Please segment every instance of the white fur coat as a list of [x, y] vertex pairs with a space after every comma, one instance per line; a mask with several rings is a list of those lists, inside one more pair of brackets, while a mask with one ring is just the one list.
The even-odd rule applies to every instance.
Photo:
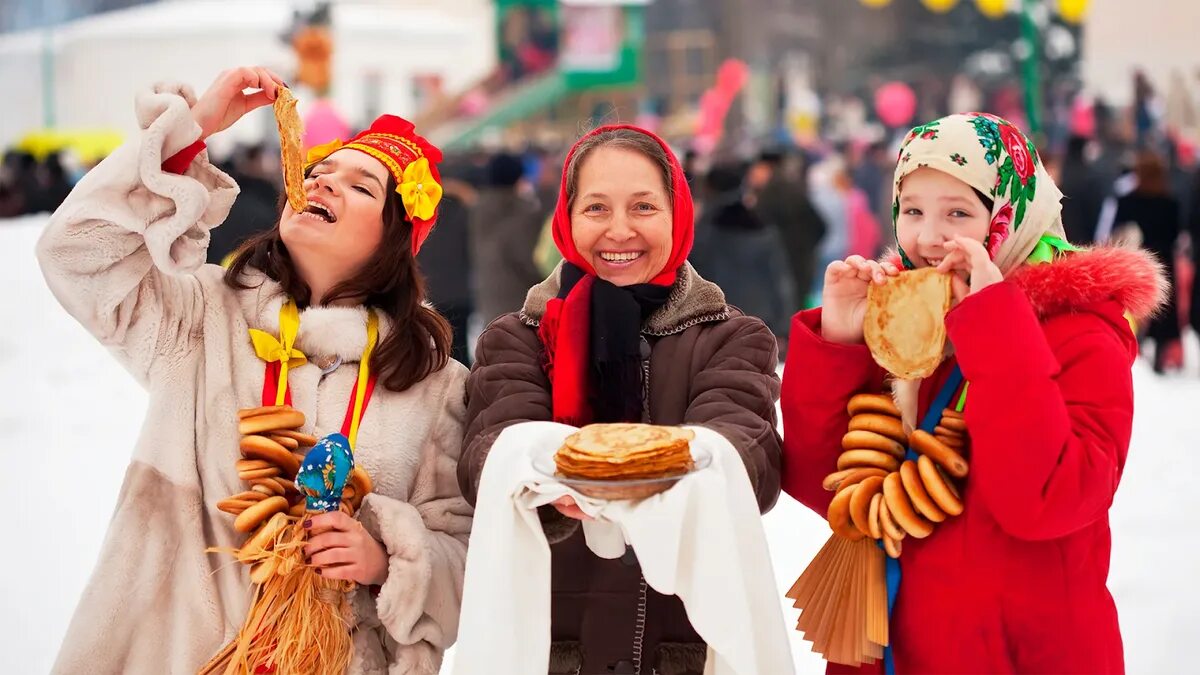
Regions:
[[[163, 85], [138, 96], [135, 106], [142, 131], [88, 174], [52, 218], [37, 251], [48, 284], [65, 309], [99, 339], [149, 392], [149, 409], [97, 566], [76, 611], [54, 668], [57, 673], [193, 673], [237, 633], [247, 611], [250, 587], [247, 568], [205, 548], [239, 546], [244, 538], [233, 530], [233, 517], [216, 510], [216, 501], [244, 489], [233, 466], [238, 457], [237, 410], [260, 404], [265, 365], [254, 353], [246, 329], [255, 327], [276, 335], [282, 290], [268, 279], [261, 287], [237, 292], [222, 282], [223, 269], [203, 264], [210, 230], [225, 218], [238, 187], [200, 155], [183, 176], [161, 172], [162, 161], [194, 141], [200, 133], [189, 112], [194, 100], [187, 88]], [[402, 394], [377, 387], [363, 419], [355, 459], [373, 476], [376, 492], [366, 498], [359, 519], [385, 546], [390, 558], [388, 579], [382, 587], [356, 590], [353, 600], [357, 624], [351, 673], [437, 673], [443, 652], [456, 638], [466, 545], [472, 514], [454, 478], [463, 434], [465, 368], [454, 362]], [[303, 311], [297, 345], [310, 359], [338, 355], [344, 363], [325, 378], [312, 361], [289, 374], [295, 406], [308, 416], [306, 431], [318, 436], [340, 430], [365, 340], [366, 313], [363, 308], [315, 308]], [[381, 316], [381, 335], [391, 328]]]

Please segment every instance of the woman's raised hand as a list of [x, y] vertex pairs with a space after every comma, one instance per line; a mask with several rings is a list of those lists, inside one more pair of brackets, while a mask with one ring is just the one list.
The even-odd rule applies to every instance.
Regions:
[[[201, 128], [201, 141], [229, 127], [248, 112], [263, 106], [272, 104], [276, 97], [277, 87], [286, 85], [279, 76], [264, 67], [241, 67], [222, 72], [204, 93], [192, 109], [193, 118]], [[246, 93], [249, 88], [257, 91]]]

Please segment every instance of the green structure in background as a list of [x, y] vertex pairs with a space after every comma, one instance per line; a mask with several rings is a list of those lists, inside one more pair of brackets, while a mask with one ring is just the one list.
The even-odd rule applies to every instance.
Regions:
[[[557, 0], [496, 0], [498, 62], [512, 76], [512, 82], [506, 90], [498, 94], [487, 110], [474, 117], [453, 123], [436, 135], [445, 148], [452, 150], [472, 146], [491, 130], [501, 129], [546, 110], [563, 99], [580, 92], [633, 86], [641, 83], [644, 39], [644, 6], [649, 0], [623, 0], [613, 3], [561, 2]], [[531, 61], [536, 66], [543, 57], [552, 61], [539, 71], [529, 67]]]
[[1021, 63], [1021, 70], [1025, 104], [1028, 120], [1028, 133], [1035, 138], [1038, 143], [1044, 142], [1041, 118], [1042, 113], [1041, 42], [1041, 32], [1034, 17], [1034, 13], [1040, 4], [1040, 0], [1022, 0], [1021, 27], [1026, 50]]

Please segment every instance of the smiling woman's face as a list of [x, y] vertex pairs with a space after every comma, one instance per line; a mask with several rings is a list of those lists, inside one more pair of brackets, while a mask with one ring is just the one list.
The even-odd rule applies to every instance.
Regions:
[[641, 152], [620, 147], [601, 146], [591, 151], [581, 162], [575, 194], [570, 211], [572, 239], [581, 257], [592, 265], [599, 277], [617, 286], [624, 286], [649, 282], [662, 271], [671, 255], [673, 218], [671, 203], [661, 167]]
[[283, 209], [280, 224], [280, 234], [290, 253], [297, 257], [320, 260], [321, 265], [334, 267], [340, 271], [339, 278], [349, 278], [370, 258], [381, 243], [383, 232], [383, 208], [387, 195], [389, 174], [382, 164], [365, 153], [343, 148], [312, 167], [304, 183], [309, 206], [305, 213], [295, 213], [288, 204]]

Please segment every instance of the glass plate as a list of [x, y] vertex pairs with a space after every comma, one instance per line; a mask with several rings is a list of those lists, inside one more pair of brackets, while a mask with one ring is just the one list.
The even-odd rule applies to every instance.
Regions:
[[690, 448], [693, 459], [693, 468], [685, 473], [666, 477], [628, 480], [602, 480], [569, 478], [558, 474], [554, 459], [557, 450], [536, 454], [532, 461], [533, 468], [540, 474], [569, 487], [586, 496], [606, 500], [625, 500], [642, 499], [663, 492], [685, 477], [710, 466], [712, 462], [711, 453], [705, 448], [694, 445]]

